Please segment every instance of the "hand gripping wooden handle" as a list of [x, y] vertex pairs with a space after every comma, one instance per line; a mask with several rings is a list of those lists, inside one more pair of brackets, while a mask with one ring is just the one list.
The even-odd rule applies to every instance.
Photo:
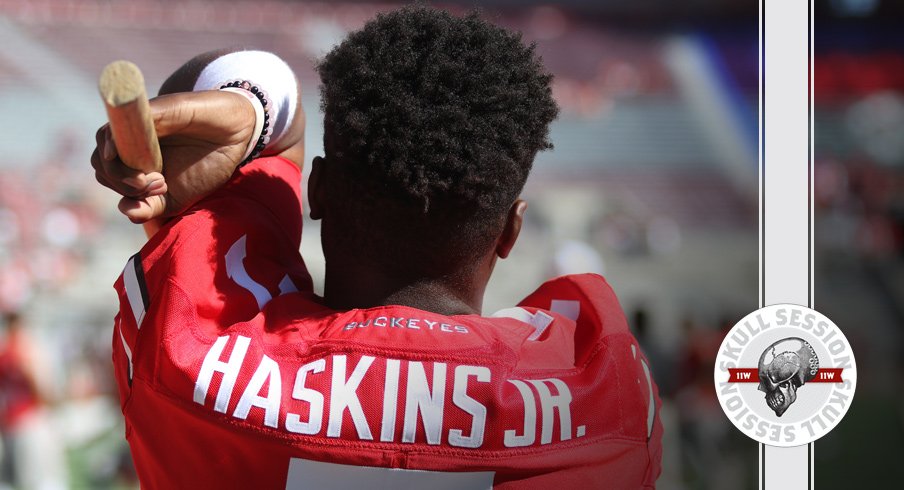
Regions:
[[131, 62], [119, 60], [108, 64], [101, 73], [99, 81], [99, 90], [105, 105], [111, 130], [120, 159], [129, 167], [146, 173], [162, 171], [162, 161], [160, 149], [150, 110], [143, 77], [137, 66]]

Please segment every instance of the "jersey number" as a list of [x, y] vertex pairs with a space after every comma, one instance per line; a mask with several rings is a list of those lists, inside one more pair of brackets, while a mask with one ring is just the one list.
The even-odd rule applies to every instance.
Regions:
[[[242, 235], [230, 248], [226, 255], [226, 268], [227, 276], [234, 280], [237, 284], [247, 290], [253, 295], [257, 302], [259, 309], [262, 309], [273, 297], [267, 288], [250, 277], [244, 265], [244, 260], [247, 254], [246, 247], [247, 235]], [[279, 283], [279, 290], [281, 295], [297, 291], [297, 289], [287, 274]]]

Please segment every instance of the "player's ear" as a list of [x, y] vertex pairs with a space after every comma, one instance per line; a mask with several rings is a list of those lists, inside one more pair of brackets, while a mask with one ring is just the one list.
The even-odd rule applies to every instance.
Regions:
[[500, 258], [506, 258], [511, 251], [520, 233], [522, 227], [524, 214], [527, 208], [527, 202], [521, 199], [517, 199], [510, 208], [507, 214], [503, 230], [497, 242], [496, 249], [496, 255]]
[[310, 215], [311, 219], [317, 220], [322, 218], [323, 204], [323, 193], [321, 176], [322, 176], [324, 162], [323, 158], [318, 156], [313, 159], [310, 173], [308, 181], [308, 200], [310, 208]]

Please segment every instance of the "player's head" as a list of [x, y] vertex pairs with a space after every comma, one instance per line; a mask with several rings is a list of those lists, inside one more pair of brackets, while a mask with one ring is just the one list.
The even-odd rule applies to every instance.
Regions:
[[416, 5], [381, 15], [347, 37], [318, 64], [325, 121], [325, 158], [315, 159], [310, 191], [312, 216], [323, 219], [322, 240], [328, 263], [332, 253], [351, 254], [403, 273], [442, 275], [477, 265], [491, 251], [504, 257], [517, 235], [524, 206], [518, 199], [538, 151], [550, 148], [548, 128], [558, 111], [550, 90], [551, 75], [546, 72], [532, 46], [526, 46], [517, 35], [486, 22], [475, 13], [460, 18], [443, 11]]

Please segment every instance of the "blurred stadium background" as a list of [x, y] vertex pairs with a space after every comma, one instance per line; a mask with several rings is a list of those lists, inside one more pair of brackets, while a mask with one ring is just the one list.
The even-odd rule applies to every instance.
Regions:
[[[486, 16], [536, 42], [548, 68], [556, 75], [554, 90], [563, 112], [551, 131], [555, 150], [540, 155], [525, 193], [531, 204], [528, 223], [512, 257], [499, 265], [484, 306], [488, 313], [514, 303], [549, 276], [574, 271], [602, 271], [613, 285], [650, 360], [664, 401], [665, 457], [660, 489], [756, 488], [756, 444], [733, 430], [719, 408], [712, 387], [712, 364], [724, 330], [757, 306], [757, 1], [745, 0], [550, 2], [498, 0], [480, 3]], [[103, 65], [125, 57], [141, 66], [152, 93], [166, 76], [195, 53], [236, 44], [276, 52], [293, 65], [305, 88], [308, 157], [322, 153], [322, 134], [317, 77], [312, 63], [348, 32], [394, 4], [365, 2], [219, 1], [0, 0], [0, 126], [0, 219], [0, 426], [3, 436], [0, 488], [135, 488], [135, 482], [111, 374], [109, 345], [116, 299], [111, 286], [128, 257], [141, 247], [143, 233], [115, 212], [116, 196], [96, 184], [88, 162], [95, 130], [105, 119], [94, 83]], [[904, 366], [899, 360], [904, 316], [904, 96], [904, 9], [886, 0], [832, 0], [816, 4], [816, 306], [842, 327], [854, 346], [862, 373], [856, 402], [841, 426], [816, 445], [818, 487], [892, 486], [901, 475]], [[315, 278], [322, 275], [317, 222], [306, 222], [302, 250]], [[40, 405], [18, 403], [13, 386], [21, 386], [27, 371], [43, 397]], [[475, 2], [445, 2], [436, 4], [463, 13]], [[30, 353], [22, 363], [10, 351]], [[38, 455], [39, 466], [29, 465], [30, 455]]]

